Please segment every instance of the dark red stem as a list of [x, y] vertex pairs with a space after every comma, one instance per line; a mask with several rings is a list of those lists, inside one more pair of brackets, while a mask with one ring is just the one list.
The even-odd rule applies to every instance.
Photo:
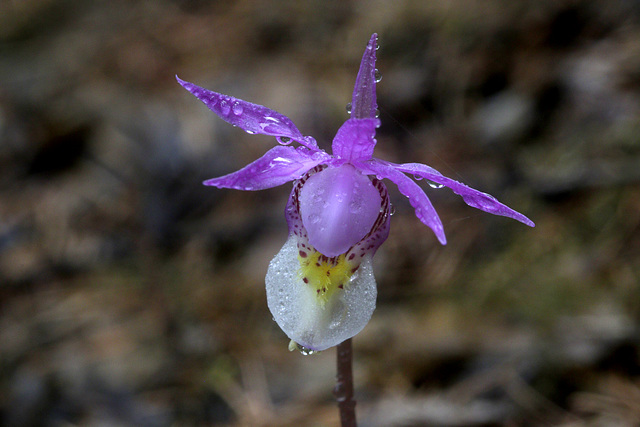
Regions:
[[342, 427], [356, 427], [356, 422], [354, 392], [352, 366], [352, 340], [348, 339], [337, 346], [337, 380], [334, 392], [337, 402], [339, 408], [341, 424]]

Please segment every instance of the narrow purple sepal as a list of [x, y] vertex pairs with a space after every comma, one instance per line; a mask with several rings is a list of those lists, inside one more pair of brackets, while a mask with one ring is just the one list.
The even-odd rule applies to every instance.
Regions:
[[511, 218], [535, 228], [535, 223], [524, 215], [499, 202], [496, 198], [488, 194], [474, 189], [466, 185], [452, 179], [446, 177], [432, 168], [425, 165], [416, 163], [394, 164], [387, 162], [401, 172], [409, 173], [426, 179], [432, 182], [443, 185], [451, 189], [455, 193], [461, 196], [468, 205], [486, 212], [493, 214]]
[[250, 133], [289, 138], [296, 140], [302, 140], [303, 137], [301, 133], [289, 118], [275, 111], [261, 105], [255, 104], [226, 95], [204, 89], [196, 85], [182, 80], [176, 76], [177, 81], [186, 89], [203, 102], [208, 108], [225, 121]]
[[378, 36], [374, 33], [371, 37], [363, 55], [359, 71], [357, 76], [351, 103], [351, 117], [359, 119], [370, 118], [375, 118], [377, 114], [376, 87], [376, 67], [375, 69], [376, 58], [377, 40]]
[[390, 163], [376, 159], [372, 159], [364, 163], [359, 163], [359, 167], [364, 171], [371, 174], [375, 174], [379, 179], [386, 178], [395, 183], [401, 193], [407, 197], [414, 208], [418, 219], [433, 230], [441, 244], [446, 244], [446, 237], [444, 231], [443, 225], [435, 209], [421, 187]]
[[332, 157], [323, 152], [312, 152], [306, 148], [302, 147], [295, 148], [290, 146], [276, 146], [268, 151], [262, 157], [239, 170], [224, 176], [204, 181], [205, 185], [221, 188], [228, 188], [248, 191], [259, 190], [275, 187], [299, 178], [312, 168], [321, 163], [328, 161]]
[[376, 129], [380, 124], [380, 120], [375, 118], [370, 118], [366, 119], [349, 119], [341, 126], [333, 140], [332, 147], [333, 154], [336, 158], [352, 161], [362, 159], [366, 160], [372, 158], [373, 153], [376, 142], [375, 135]]

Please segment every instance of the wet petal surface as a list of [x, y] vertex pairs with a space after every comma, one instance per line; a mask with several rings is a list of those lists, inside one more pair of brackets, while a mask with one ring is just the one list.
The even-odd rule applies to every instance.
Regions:
[[233, 125], [253, 134], [262, 134], [299, 140], [303, 138], [301, 133], [289, 118], [275, 111], [263, 106], [238, 99], [234, 97], [222, 94], [208, 90], [176, 77], [179, 83], [186, 89], [199, 99], [212, 111], [222, 119]]
[[373, 33], [363, 55], [359, 71], [357, 75], [352, 98], [351, 117], [360, 119], [377, 117], [376, 83], [379, 80], [375, 70], [377, 43], [378, 35]]
[[337, 256], [343, 254], [362, 239], [371, 229], [380, 211], [381, 199], [378, 190], [372, 185], [371, 180], [349, 164], [345, 164], [339, 167], [330, 167], [310, 177], [304, 185], [300, 193], [300, 213], [311, 244], [316, 250], [329, 257]]
[[319, 303], [316, 287], [304, 282], [299, 272], [301, 267], [296, 236], [292, 234], [283, 247], [270, 264], [265, 280], [268, 306], [275, 320], [286, 335], [300, 345], [312, 350], [323, 350], [336, 345], [360, 332], [369, 321], [376, 305], [377, 290], [372, 268], [372, 255], [367, 255], [361, 262], [357, 271], [350, 276], [341, 289], [323, 303]]
[[332, 145], [333, 156], [350, 161], [362, 159], [366, 160], [372, 158], [376, 141], [375, 137], [376, 129], [380, 124], [379, 119], [348, 119], [341, 127], [334, 138]]
[[396, 184], [400, 192], [407, 197], [414, 208], [418, 219], [433, 230], [441, 244], [446, 244], [446, 239], [443, 226], [441, 220], [431, 202], [420, 186], [388, 162], [373, 159], [361, 165], [363, 169], [367, 169], [381, 178], [387, 178]]
[[417, 163], [393, 164], [389, 162], [383, 162], [402, 172], [409, 173], [424, 178], [432, 182], [449, 188], [455, 193], [461, 196], [465, 202], [470, 206], [492, 214], [512, 218], [529, 226], [534, 227], [534, 222], [522, 214], [512, 209], [500, 202], [494, 197], [486, 193], [474, 189], [466, 185], [445, 176], [429, 166]]
[[239, 170], [230, 174], [204, 181], [205, 185], [214, 186], [220, 188], [229, 188], [247, 191], [261, 190], [274, 187], [299, 178], [311, 168], [329, 159], [329, 155], [323, 152], [313, 152], [303, 147], [296, 148], [288, 146], [278, 146], [269, 150], [259, 159]]

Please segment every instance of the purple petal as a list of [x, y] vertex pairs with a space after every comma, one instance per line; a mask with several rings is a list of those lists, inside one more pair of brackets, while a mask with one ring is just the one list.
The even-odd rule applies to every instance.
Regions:
[[473, 207], [492, 214], [508, 217], [521, 222], [534, 228], [535, 224], [529, 218], [501, 203], [494, 197], [486, 193], [478, 191], [459, 182], [444, 176], [431, 167], [422, 164], [414, 163], [401, 164], [397, 165], [385, 162], [400, 171], [424, 178], [432, 182], [449, 187], [453, 192], [461, 196], [466, 203]]
[[375, 132], [380, 123], [379, 119], [348, 119], [341, 127], [338, 131], [333, 141], [332, 150], [335, 157], [349, 161], [358, 160], [367, 160], [372, 158], [373, 153], [376, 142], [375, 136]]
[[279, 137], [283, 137], [298, 140], [302, 140], [302, 134], [289, 118], [275, 111], [260, 105], [241, 100], [233, 97], [210, 91], [188, 82], [182, 80], [176, 76], [176, 78], [181, 85], [199, 99], [212, 111], [225, 121], [250, 133], [269, 135]]
[[248, 191], [253, 190], [260, 190], [274, 187], [299, 178], [309, 170], [319, 164], [330, 160], [331, 156], [323, 152], [311, 152], [304, 147], [276, 146], [268, 151], [259, 159], [233, 173], [221, 177], [208, 180], [204, 182], [205, 185], [214, 186], [220, 188], [228, 188]]
[[352, 99], [351, 112], [351, 117], [360, 119], [369, 118], [375, 118], [377, 114], [376, 89], [376, 71], [375, 66], [376, 60], [377, 38], [377, 34], [373, 33], [363, 55], [359, 71], [357, 76]]
[[302, 188], [299, 199], [302, 221], [308, 234], [311, 245], [318, 251], [328, 257], [334, 257], [345, 253], [370, 232], [380, 212], [381, 202], [380, 194], [367, 176], [362, 174], [352, 164], [345, 164], [338, 167], [330, 167], [310, 177]]
[[378, 178], [386, 178], [395, 183], [402, 194], [409, 198], [410, 203], [414, 207], [416, 216], [426, 225], [432, 229], [441, 243], [446, 245], [446, 239], [442, 223], [432, 204], [420, 186], [401, 172], [392, 164], [375, 159], [373, 159], [361, 165], [361, 168], [367, 173], [377, 174]]

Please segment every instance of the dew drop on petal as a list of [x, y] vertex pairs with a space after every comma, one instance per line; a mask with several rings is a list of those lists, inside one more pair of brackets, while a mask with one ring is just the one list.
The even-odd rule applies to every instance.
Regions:
[[233, 105], [232, 109], [234, 114], [236, 115], [240, 115], [243, 113], [243, 109], [242, 105], [238, 102], [235, 102]]
[[437, 189], [443, 188], [445, 186], [442, 184], [438, 183], [428, 180], [427, 181], [428, 185], [432, 188]]
[[311, 355], [319, 352], [305, 347], [303, 346], [299, 346], [299, 350], [301, 354], [307, 356], [307, 355]]
[[291, 143], [292, 142], [291, 138], [287, 137], [278, 137], [277, 139], [280, 144], [283, 145], [287, 145]]
[[380, 110], [378, 109], [376, 109], [374, 113], [375, 118], [379, 118], [380, 116]]
[[221, 111], [224, 116], [228, 115], [231, 110], [231, 108], [226, 100], [222, 100], [220, 104]]
[[245, 129], [245, 132], [249, 134], [255, 134], [258, 133], [252, 130]]
[[413, 178], [414, 176], [414, 180], [419, 181], [423, 179], [424, 178], [418, 175], [414, 175]]
[[305, 356], [312, 355], [320, 352], [303, 346], [297, 343], [293, 340], [291, 340], [288, 346], [289, 351], [294, 351], [296, 350], [298, 351], [303, 355]]
[[375, 69], [374, 74], [374, 78], [376, 83], [380, 82], [382, 78], [382, 76], [381, 72], [377, 69]]
[[467, 195], [463, 196], [463, 200], [469, 205], [476, 208], [480, 209], [486, 212], [492, 213], [497, 212], [501, 204], [497, 201], [495, 197], [485, 193], [478, 193], [480, 194]]
[[351, 114], [352, 109], [352, 105], [353, 104], [350, 103], [346, 104], [346, 112], [349, 114]]

